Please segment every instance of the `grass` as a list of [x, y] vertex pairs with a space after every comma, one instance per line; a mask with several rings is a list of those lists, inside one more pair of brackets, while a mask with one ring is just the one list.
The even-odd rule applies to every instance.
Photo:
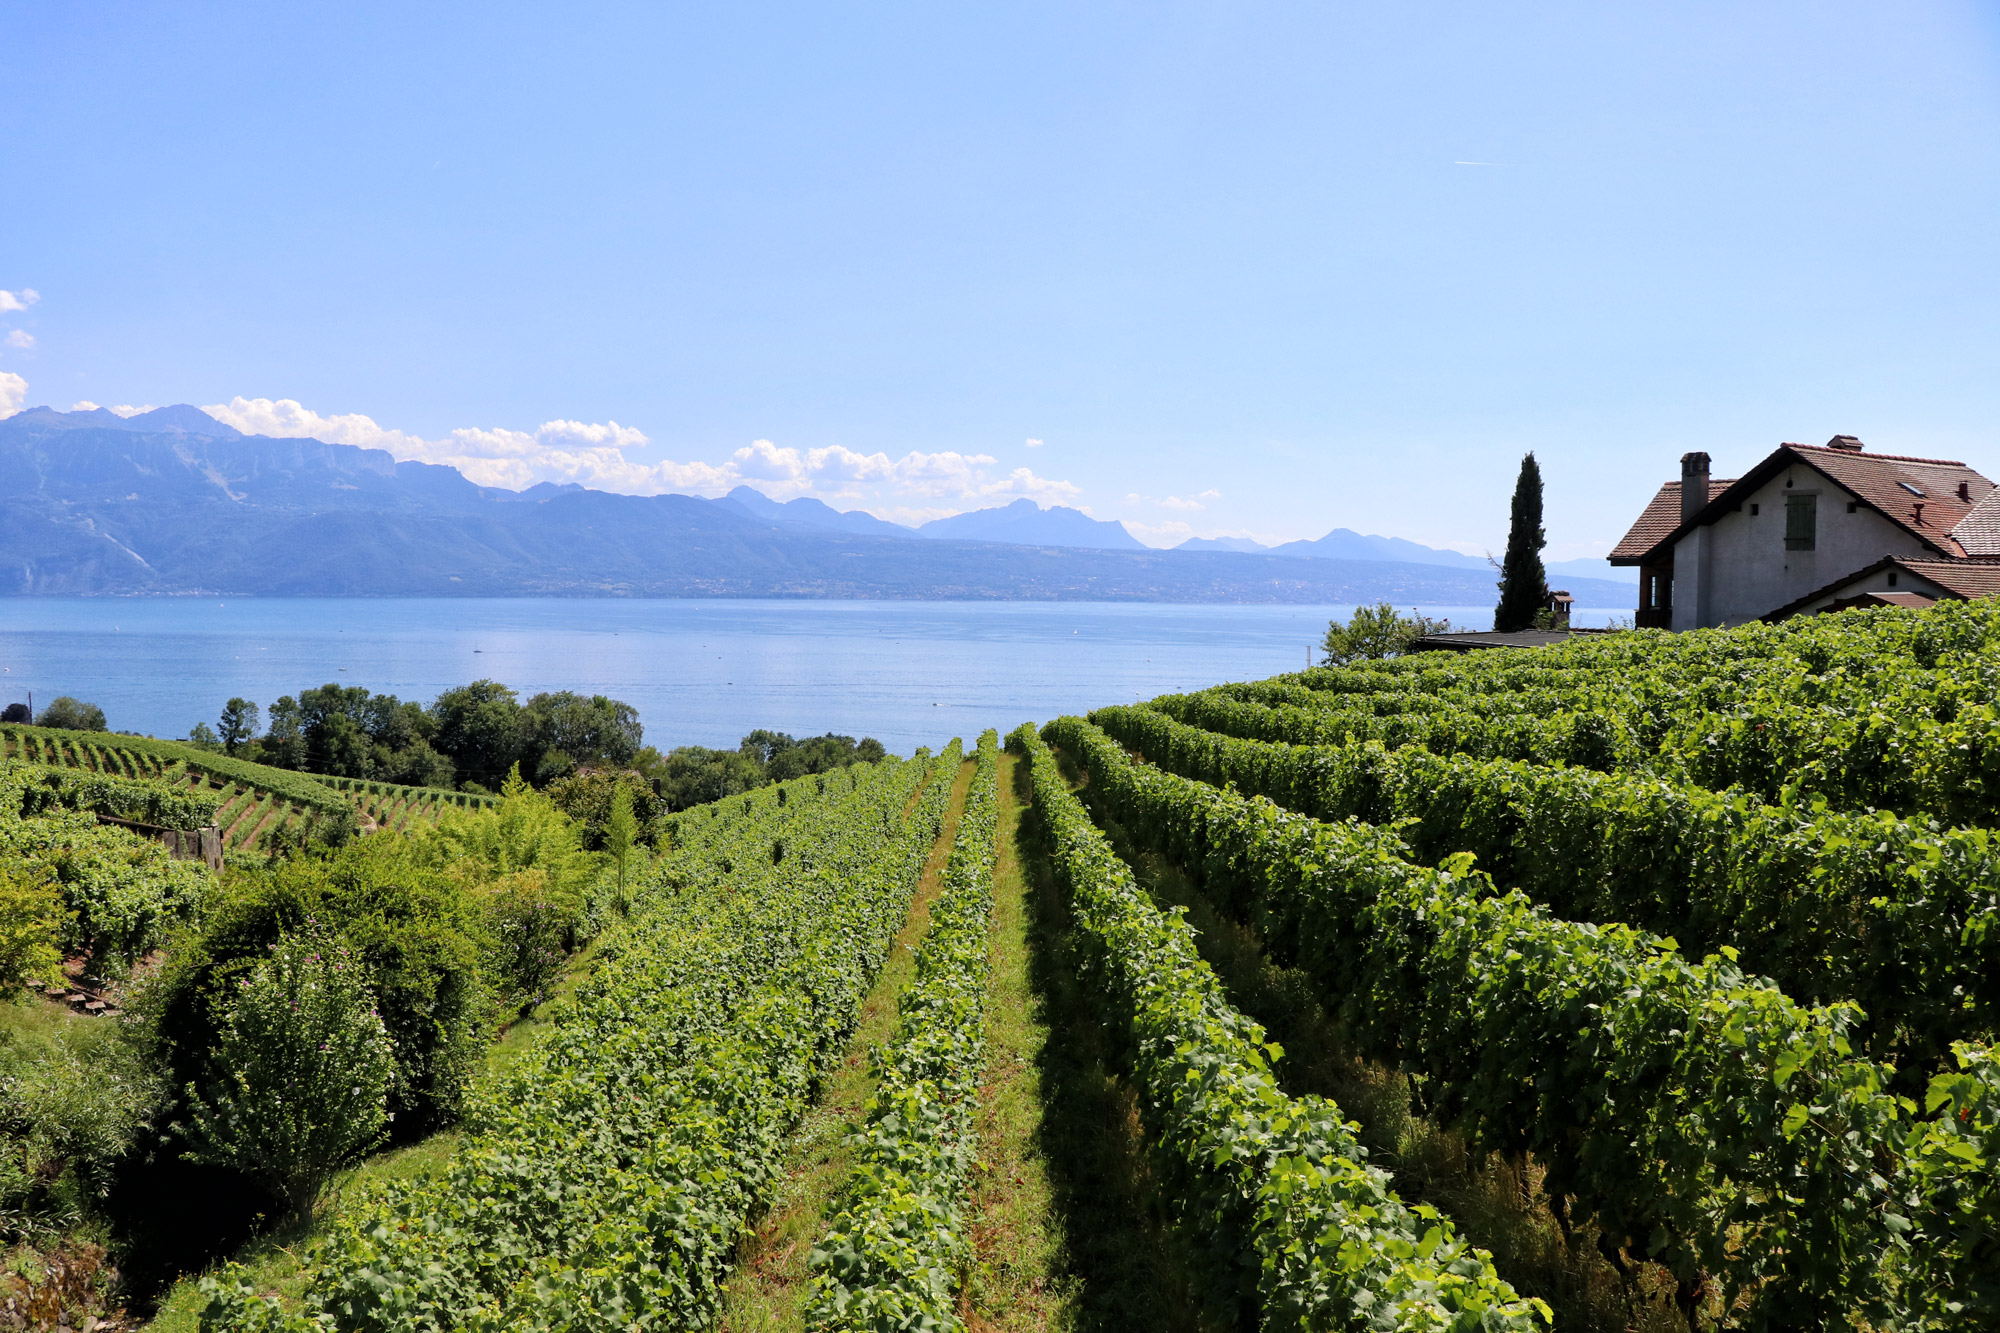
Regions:
[[1029, 885], [1017, 843], [1023, 808], [1013, 784], [1017, 755], [1000, 757], [997, 855], [988, 996], [986, 1006], [988, 1063], [979, 1096], [980, 1163], [967, 1218], [973, 1253], [962, 1313], [972, 1330], [1010, 1333], [1061, 1326], [1074, 1302], [1076, 1284], [1062, 1273], [1064, 1227], [1040, 1141], [1043, 1057], [1051, 1036], [1030, 975]]
[[721, 1328], [728, 1333], [790, 1333], [804, 1328], [803, 1304], [809, 1292], [808, 1254], [826, 1233], [835, 1196], [851, 1171], [854, 1156], [845, 1141], [861, 1124], [866, 1105], [878, 1085], [870, 1056], [893, 1032], [898, 1018], [896, 999], [914, 974], [914, 950], [928, 929], [930, 908], [942, 885], [942, 873], [955, 837], [974, 768], [969, 759], [955, 776], [951, 802], [915, 894], [912, 911], [863, 1003], [845, 1059], [826, 1083], [789, 1142], [782, 1182], [739, 1253], [736, 1267], [725, 1287]]
[[1136, 851], [1120, 825], [1093, 806], [1093, 814], [1144, 888], [1164, 907], [1185, 909], [1203, 959], [1215, 970], [1233, 1004], [1263, 1024], [1286, 1053], [1275, 1070], [1287, 1094], [1324, 1096], [1360, 1127], [1359, 1138], [1405, 1200], [1433, 1204], [1453, 1219], [1463, 1235], [1493, 1254], [1496, 1269], [1523, 1293], [1549, 1302], [1558, 1328], [1594, 1333], [1674, 1333], [1687, 1327], [1673, 1303], [1674, 1281], [1657, 1265], [1640, 1265], [1630, 1287], [1595, 1247], [1595, 1230], [1579, 1227], [1566, 1237], [1540, 1187], [1543, 1172], [1535, 1164], [1476, 1158], [1460, 1136], [1414, 1113], [1411, 1084], [1401, 1073], [1356, 1058], [1334, 1019], [1320, 1006], [1306, 973], [1271, 961], [1254, 929], [1225, 915], [1175, 864], [1156, 854]]
[[[972, 1313], [990, 1328], [1044, 1328], [1069, 1333], [1109, 1333], [1120, 1330], [1202, 1333], [1229, 1327], [1203, 1305], [1191, 1240], [1175, 1228], [1142, 1136], [1137, 1093], [1128, 1078], [1125, 1046], [1116, 1026], [1104, 1023], [1099, 998], [1081, 978], [1067, 901], [1057, 884], [1026, 789], [1027, 766], [1010, 756], [1002, 810], [1012, 835], [1003, 843], [1017, 858], [1008, 875], [1025, 931], [1028, 1032], [1022, 1041], [1033, 1072], [1019, 1075], [1032, 1097], [1013, 1103], [1000, 1144], [1028, 1169], [1004, 1177], [995, 1169], [981, 1191], [975, 1231], [980, 1243]], [[1009, 1163], [1009, 1157], [995, 1154], [994, 1167]]]

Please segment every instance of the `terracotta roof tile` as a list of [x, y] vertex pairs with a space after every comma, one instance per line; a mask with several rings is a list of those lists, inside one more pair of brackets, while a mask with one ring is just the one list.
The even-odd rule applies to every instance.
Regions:
[[[1995, 489], [1994, 484], [1961, 462], [1923, 459], [1792, 444], [1784, 446], [1914, 535], [1953, 555], [1970, 554], [1953, 539], [1954, 529]], [[1962, 483], [1967, 498], [1959, 496]]]
[[[1613, 563], [1631, 563], [1645, 555], [1679, 527], [1681, 520], [1681, 481], [1671, 481], [1664, 484], [1624, 537], [1606, 558]], [[1734, 479], [1710, 479], [1708, 499], [1713, 500], [1734, 484]]]
[[2000, 595], [2000, 560], [1973, 559], [1957, 560], [1933, 559], [1898, 559], [1895, 564], [1963, 598], [1971, 599]]

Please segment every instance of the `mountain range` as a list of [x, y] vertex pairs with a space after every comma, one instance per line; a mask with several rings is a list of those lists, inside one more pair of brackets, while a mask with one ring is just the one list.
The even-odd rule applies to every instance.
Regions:
[[[102, 409], [67, 413], [36, 407], [0, 421], [0, 594], [567, 595], [1241, 601], [1343, 604], [1385, 598], [1404, 604], [1484, 606], [1493, 600], [1493, 574], [1483, 561], [1402, 541], [1337, 531], [1315, 542], [1247, 552], [1191, 544], [1169, 552], [1142, 546], [1120, 524], [1024, 500], [908, 528], [805, 498], [780, 503], [744, 486], [721, 498], [616, 495], [571, 484], [542, 483], [519, 492], [476, 485], [450, 466], [397, 461], [385, 451], [311, 440], [246, 436], [186, 404], [123, 417]], [[1632, 590], [1609, 580], [1566, 580], [1582, 606], [1623, 608]]]

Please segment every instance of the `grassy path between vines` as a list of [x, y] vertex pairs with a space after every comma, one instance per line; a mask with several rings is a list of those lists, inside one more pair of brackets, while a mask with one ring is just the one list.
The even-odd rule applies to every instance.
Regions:
[[1123, 1076], [1124, 1056], [1116, 1030], [1102, 1021], [1098, 996], [1080, 979], [1067, 902], [1054, 877], [1026, 791], [1026, 764], [1012, 754], [1002, 756], [988, 1088], [983, 1090], [981, 1120], [983, 1172], [969, 1219], [975, 1258], [964, 1311], [973, 1333], [1041, 1329], [1070, 1333], [1158, 1330], [1162, 1333], [1206, 1333], [1214, 1329], [1188, 1279], [1194, 1267], [1188, 1241], [1171, 1226], [1143, 1141], [1134, 1089]]
[[853, 1166], [847, 1142], [879, 1082], [871, 1067], [870, 1053], [893, 1033], [898, 1017], [896, 998], [914, 974], [914, 950], [928, 929], [931, 905], [942, 885], [942, 873], [954, 842], [975, 766], [968, 758], [954, 776], [951, 801], [917, 889], [911, 912], [860, 1010], [846, 1056], [796, 1130], [788, 1147], [783, 1181], [740, 1252], [737, 1265], [725, 1287], [721, 1328], [727, 1333], [789, 1333], [803, 1328], [802, 1304], [810, 1286], [807, 1258], [827, 1229], [833, 1197]]

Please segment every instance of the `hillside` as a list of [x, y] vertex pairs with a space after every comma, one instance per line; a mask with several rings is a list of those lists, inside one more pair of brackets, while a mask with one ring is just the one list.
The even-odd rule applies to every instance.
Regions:
[[[23, 412], [0, 423], [0, 592], [8, 594], [354, 596], [386, 595], [585, 596], [1349, 603], [1381, 598], [1434, 605], [1483, 605], [1494, 596], [1488, 571], [1398, 562], [1027, 545], [950, 537], [918, 541], [805, 500], [781, 506], [749, 491], [719, 502], [678, 495], [635, 497], [547, 484], [519, 493], [476, 486], [451, 467], [396, 461], [384, 451], [298, 439], [247, 438], [217, 423], [207, 435], [195, 409], [167, 408], [107, 425], [96, 413]], [[1615, 583], [1572, 580], [1582, 606], [1624, 607], [1632, 593]], [[1053, 509], [1038, 522], [1064, 521]]]

